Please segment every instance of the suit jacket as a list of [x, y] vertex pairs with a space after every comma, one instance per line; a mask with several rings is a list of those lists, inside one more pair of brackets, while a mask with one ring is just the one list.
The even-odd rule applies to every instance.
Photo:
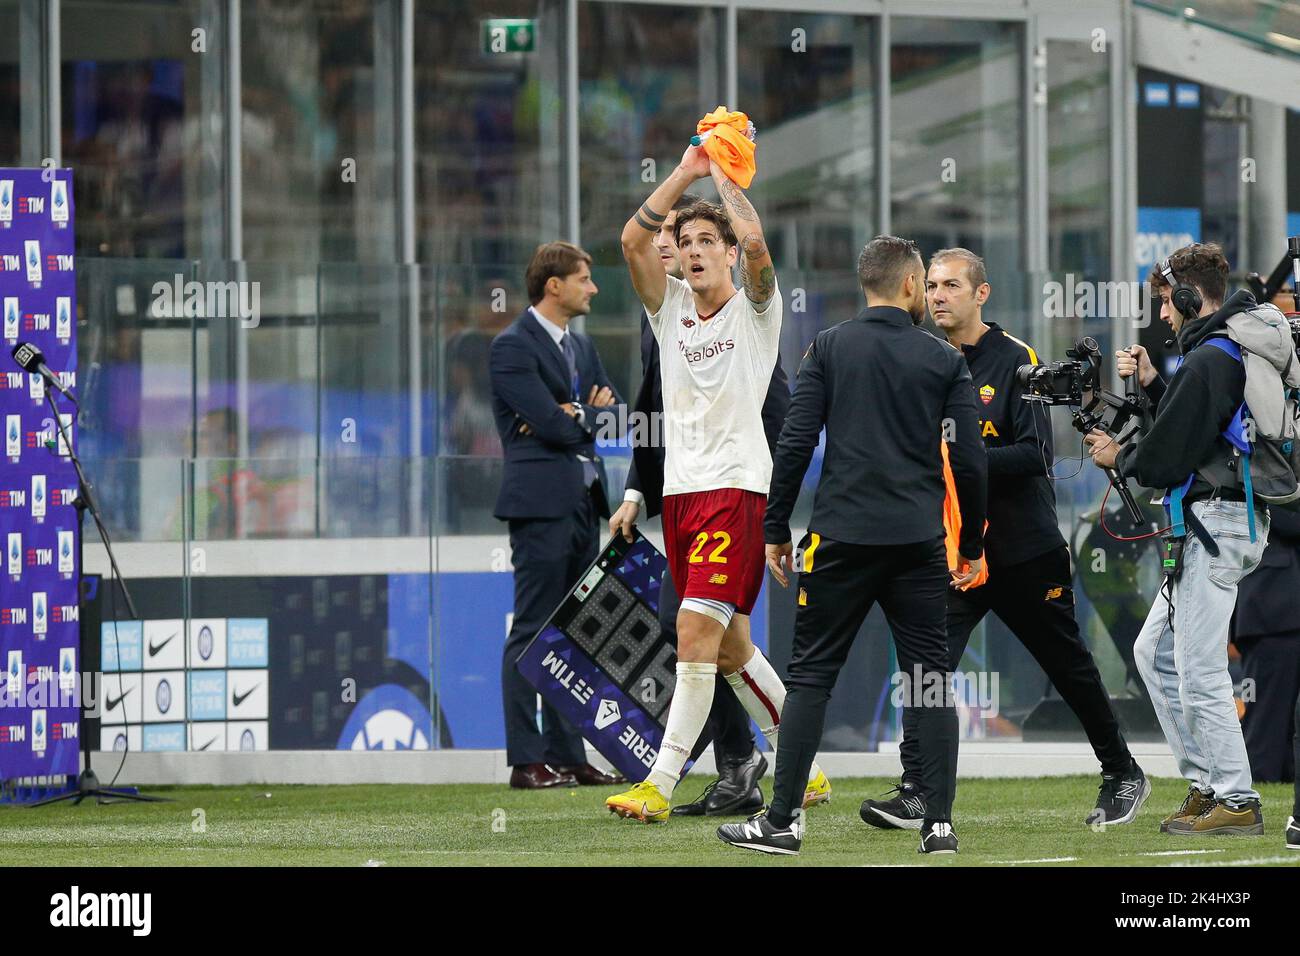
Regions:
[[[574, 399], [568, 366], [560, 348], [527, 310], [492, 341], [489, 359], [494, 421], [504, 450], [504, 476], [493, 514], [498, 518], [557, 518], [571, 513], [587, 492], [579, 454], [595, 461], [600, 481], [597, 498], [603, 502], [604, 469], [595, 451], [594, 438], [599, 426], [598, 413], [626, 421], [626, 412], [589, 337], [571, 331], [579, 380], [578, 393], [585, 398], [592, 386], [612, 388], [617, 404], [601, 411], [584, 403], [584, 424], [580, 424], [558, 406]], [[521, 433], [524, 422], [531, 432]]]
[[1240, 582], [1232, 629], [1233, 639], [1285, 634], [1300, 634], [1300, 514], [1274, 506], [1270, 511], [1270, 527], [1268, 544], [1258, 566]]
[[[645, 499], [646, 517], [655, 517], [662, 509], [662, 493], [666, 453], [663, 444], [663, 425], [649, 434], [660, 436], [657, 441], [634, 445], [632, 459], [625, 488], [641, 492]], [[643, 375], [642, 383], [634, 404], [634, 410], [649, 418], [663, 412], [662, 384], [658, 343], [644, 311], [641, 316], [641, 364]], [[761, 413], [769, 450], [774, 455], [778, 438], [790, 403], [788, 380], [778, 356]]]

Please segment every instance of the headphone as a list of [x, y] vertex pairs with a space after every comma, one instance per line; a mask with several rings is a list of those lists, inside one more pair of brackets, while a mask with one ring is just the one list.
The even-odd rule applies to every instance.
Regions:
[[1175, 277], [1171, 264], [1171, 256], [1162, 262], [1159, 267], [1160, 271], [1172, 289], [1171, 296], [1171, 301], [1177, 311], [1188, 319], [1194, 319], [1198, 317], [1203, 304], [1203, 299], [1199, 290], [1194, 286], [1182, 283]]

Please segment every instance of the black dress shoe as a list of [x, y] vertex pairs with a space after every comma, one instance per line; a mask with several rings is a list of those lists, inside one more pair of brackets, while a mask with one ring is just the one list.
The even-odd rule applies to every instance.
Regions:
[[560, 772], [572, 774], [579, 785], [592, 786], [613, 786], [628, 782], [625, 777], [617, 773], [605, 773], [589, 763], [580, 765], [568, 766], [560, 766], [554, 769]]
[[755, 747], [746, 758], [738, 760], [720, 760], [718, 783], [705, 799], [705, 814], [710, 816], [752, 814], [764, 804], [759, 782], [769, 767], [764, 756]]
[[768, 764], [760, 752], [754, 748], [748, 757], [740, 760], [721, 760], [719, 765], [720, 777], [709, 783], [694, 802], [673, 806], [671, 815], [691, 816], [752, 815], [764, 807], [764, 799], [758, 782], [767, 771]]
[[513, 767], [509, 786], [516, 789], [543, 789], [555, 787], [570, 787], [577, 786], [578, 782], [574, 774], [561, 771], [547, 764], [530, 764]]
[[756, 785], [744, 799], [723, 806], [717, 810], [709, 810], [708, 803], [720, 784], [720, 779], [716, 779], [707, 785], [705, 789], [694, 802], [672, 806], [671, 815], [692, 816], [751, 815], [764, 807], [764, 799], [761, 789]]

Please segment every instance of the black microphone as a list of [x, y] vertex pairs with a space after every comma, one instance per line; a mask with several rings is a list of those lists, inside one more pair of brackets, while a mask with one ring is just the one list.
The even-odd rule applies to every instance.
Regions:
[[16, 363], [26, 371], [40, 375], [75, 405], [76, 401], [74, 397], [63, 385], [59, 379], [46, 364], [44, 355], [37, 347], [29, 343], [19, 343], [14, 346], [11, 353]]

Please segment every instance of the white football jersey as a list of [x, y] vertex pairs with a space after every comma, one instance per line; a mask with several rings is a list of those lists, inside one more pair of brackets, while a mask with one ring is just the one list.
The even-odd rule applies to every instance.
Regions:
[[740, 289], [716, 314], [706, 320], [699, 317], [689, 283], [668, 275], [664, 300], [657, 314], [647, 316], [659, 345], [664, 410], [663, 435], [666, 453], [663, 495], [734, 488], [767, 494], [773, 467], [761, 415], [778, 354], [783, 305], [779, 286], [761, 313]]

